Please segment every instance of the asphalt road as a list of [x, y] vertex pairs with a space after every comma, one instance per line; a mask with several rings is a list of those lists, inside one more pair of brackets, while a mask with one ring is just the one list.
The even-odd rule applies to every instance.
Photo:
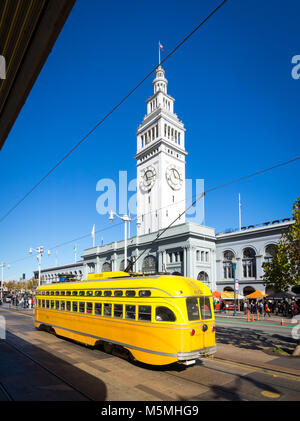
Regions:
[[[73, 400], [118, 401], [138, 401], [142, 402], [159, 401], [300, 401], [300, 377], [271, 374], [255, 368], [212, 359], [199, 360], [195, 366], [187, 367], [177, 364], [164, 367], [151, 367], [136, 363], [131, 363], [117, 356], [107, 354], [100, 349], [87, 347], [34, 328], [32, 316], [11, 311], [1, 308], [0, 315], [5, 316], [7, 331], [6, 341], [0, 341], [0, 400], [34, 401]], [[261, 343], [272, 344], [279, 340], [286, 345], [290, 344], [289, 336], [271, 326], [256, 328], [226, 321], [217, 321], [217, 340], [220, 346], [235, 348], [238, 352], [246, 351], [255, 357], [256, 353], [261, 352]]]

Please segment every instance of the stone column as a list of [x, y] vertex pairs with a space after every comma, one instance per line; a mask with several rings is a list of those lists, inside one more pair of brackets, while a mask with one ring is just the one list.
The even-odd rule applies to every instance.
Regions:
[[187, 249], [185, 246], [183, 249], [183, 257], [184, 255], [183, 260], [184, 260], [183, 263], [183, 267], [184, 271], [183, 276], [185, 276], [186, 278], [187, 274]]

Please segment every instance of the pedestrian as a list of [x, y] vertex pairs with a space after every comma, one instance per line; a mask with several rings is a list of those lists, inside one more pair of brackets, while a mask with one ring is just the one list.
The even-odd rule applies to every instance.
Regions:
[[245, 300], [243, 308], [244, 312], [244, 314], [247, 314], [247, 310], [248, 306], [246, 301]]
[[271, 312], [269, 307], [267, 302], [265, 305], [264, 312], [265, 310], [264, 316], [264, 318], [267, 313], [269, 317], [271, 317], [270, 312]]
[[295, 316], [299, 313], [298, 312], [296, 301], [293, 301], [292, 304], [292, 312], [293, 316]]

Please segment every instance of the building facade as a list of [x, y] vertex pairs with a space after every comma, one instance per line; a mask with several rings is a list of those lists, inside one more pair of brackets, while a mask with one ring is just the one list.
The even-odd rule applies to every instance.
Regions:
[[[153, 83], [153, 95], [146, 101], [147, 113], [137, 132], [137, 153], [135, 157], [137, 162], [137, 235], [127, 240], [127, 254], [128, 262], [124, 263], [124, 241], [118, 241], [102, 246], [98, 246], [84, 250], [82, 261], [68, 265], [55, 267], [42, 270], [43, 282], [50, 283], [57, 280], [60, 274], [73, 274], [79, 279], [85, 279], [89, 273], [123, 270], [132, 261], [134, 272], [152, 273], [163, 272], [178, 274], [200, 280], [208, 285], [212, 291], [234, 290], [234, 283], [232, 260], [236, 259], [237, 265], [235, 274], [239, 284], [239, 293], [244, 296], [258, 289], [265, 291], [262, 281], [263, 271], [262, 263], [272, 259], [276, 245], [282, 234], [293, 222], [288, 219], [266, 223], [261, 226], [249, 226], [234, 232], [216, 234], [214, 228], [186, 221], [184, 211], [186, 207], [185, 196], [185, 158], [187, 154], [185, 147], [185, 127], [174, 112], [174, 98], [167, 93], [168, 84], [163, 68], [158, 65]], [[175, 223], [165, 231], [165, 229], [176, 219]]]

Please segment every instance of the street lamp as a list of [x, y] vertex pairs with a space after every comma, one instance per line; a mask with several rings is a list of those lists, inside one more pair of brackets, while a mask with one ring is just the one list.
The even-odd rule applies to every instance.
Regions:
[[236, 271], [236, 267], [237, 261], [234, 257], [232, 260], [233, 275], [234, 279], [234, 314], [232, 315], [236, 316], [236, 275], [235, 277]]
[[134, 218], [129, 217], [127, 214], [126, 214], [122, 216], [118, 215], [116, 212], [110, 211], [109, 218], [110, 222], [113, 222], [114, 220], [114, 216], [116, 216], [124, 222], [124, 270], [127, 266], [127, 223], [132, 221], [137, 220], [137, 226], [141, 225], [140, 224], [138, 220], [138, 217]]
[[[3, 296], [3, 291], [4, 275], [4, 268], [6, 265], [3, 261], [0, 265], [0, 266], [2, 270], [2, 274], [0, 288], [0, 303], [2, 302]], [[8, 263], [7, 268], [10, 268], [10, 266]]]
[[[30, 248], [29, 251], [30, 255], [34, 251], [38, 253], [37, 255], [38, 265], [39, 275], [38, 282], [38, 286], [40, 286], [41, 282], [41, 261], [42, 255], [44, 251], [44, 246], [40, 246], [36, 249]], [[50, 250], [48, 250], [48, 256], [51, 254]]]

